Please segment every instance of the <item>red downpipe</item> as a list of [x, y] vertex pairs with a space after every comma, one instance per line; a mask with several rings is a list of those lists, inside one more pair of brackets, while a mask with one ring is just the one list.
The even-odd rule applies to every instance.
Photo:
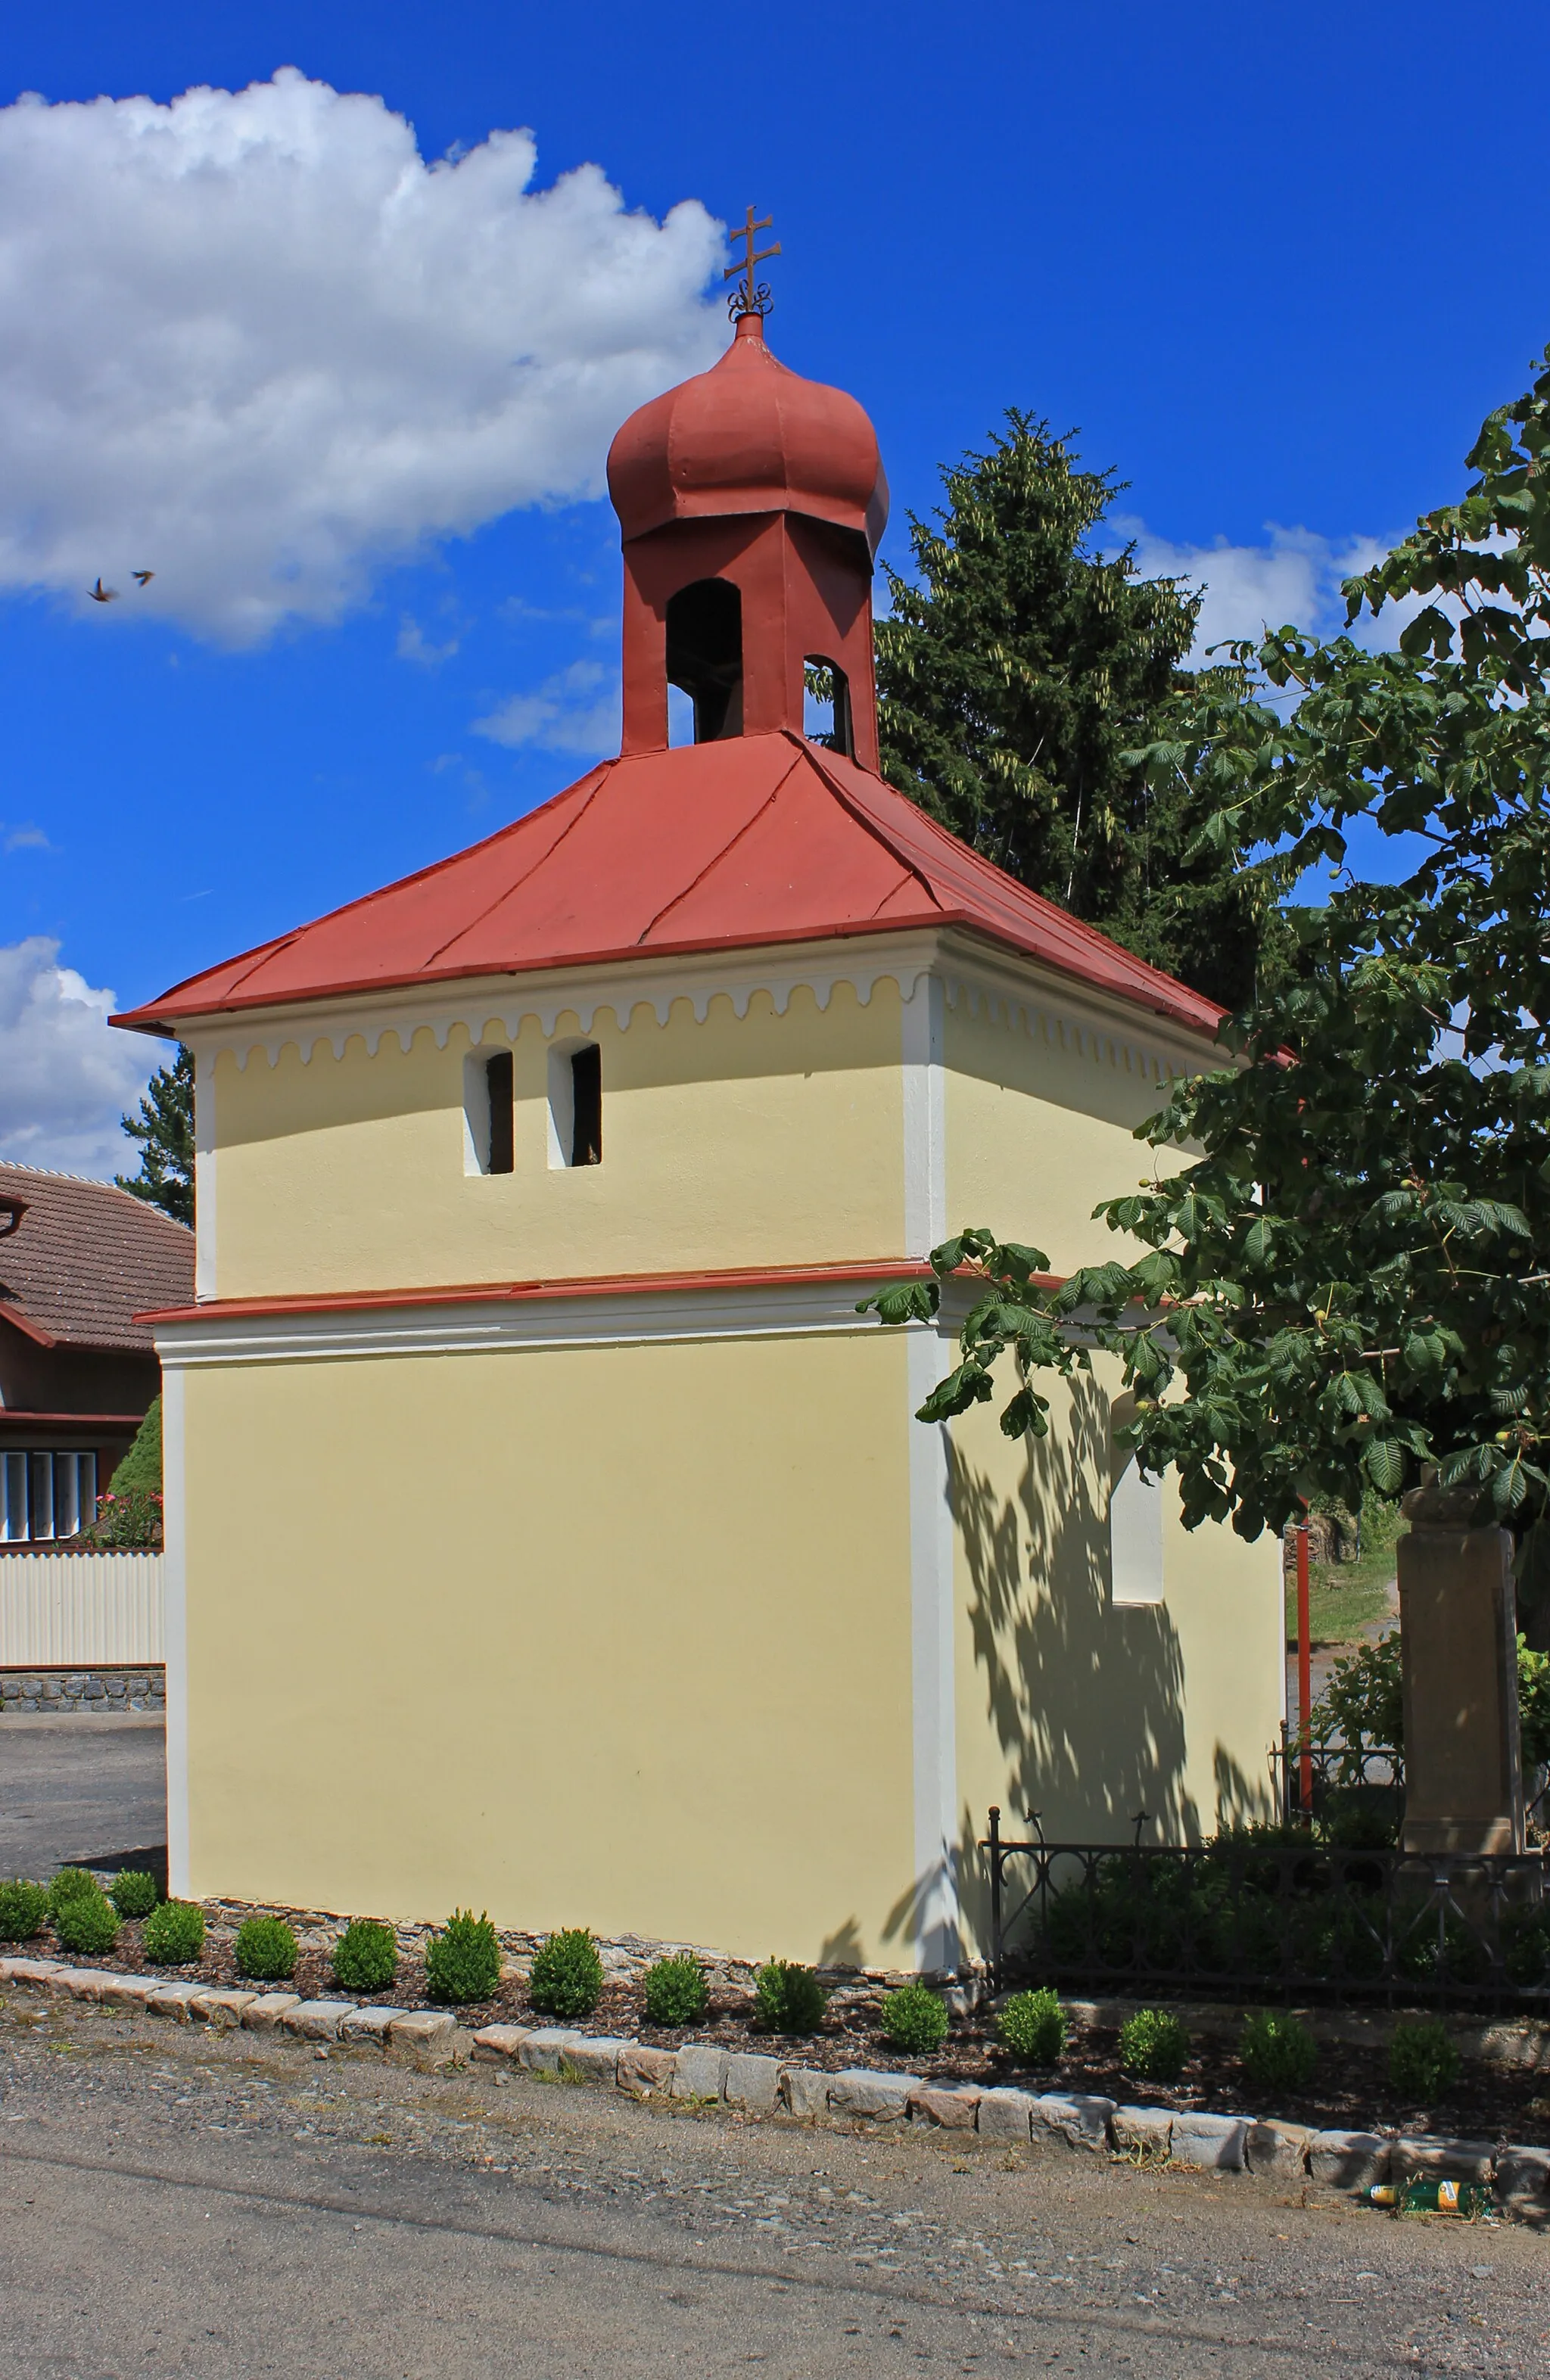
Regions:
[[1300, 1797], [1302, 1812], [1311, 1818], [1312, 1808], [1312, 1768], [1311, 1741], [1311, 1633], [1308, 1529], [1306, 1520], [1297, 1528], [1297, 1576], [1299, 1697], [1300, 1757]]

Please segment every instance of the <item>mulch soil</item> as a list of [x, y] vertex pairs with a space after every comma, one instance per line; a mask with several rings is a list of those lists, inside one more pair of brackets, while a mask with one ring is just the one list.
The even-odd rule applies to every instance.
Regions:
[[[1423, 2110], [1399, 2097], [1389, 2083], [1385, 2053], [1380, 2048], [1322, 2042], [1313, 2084], [1304, 2093], [1277, 2093], [1273, 2106], [1252, 2090], [1229, 2043], [1202, 2037], [1178, 2085], [1168, 2090], [1137, 2083], [1119, 2065], [1117, 2033], [1073, 2022], [1060, 2060], [1035, 2072], [1019, 2069], [996, 2041], [991, 2013], [957, 2021], [940, 2052], [908, 2058], [892, 2047], [879, 2029], [885, 1987], [856, 1985], [834, 1992], [821, 2030], [807, 2037], [771, 2036], [752, 2025], [753, 1993], [738, 1985], [714, 1985], [706, 2020], [680, 2032], [648, 2024], [640, 1984], [610, 1978], [584, 2032], [620, 2035], [671, 2050], [690, 2042], [775, 2055], [791, 2062], [833, 2070], [860, 2065], [909, 2070], [932, 2082], [1104, 2095], [1122, 2104], [1275, 2116], [1312, 2127], [1436, 2131], [1480, 2140], [1550, 2145], [1550, 2076], [1468, 2058], [1449, 2095]], [[409, 2010], [430, 2007], [421, 1951], [401, 1951], [395, 1983], [377, 1994], [348, 1994], [333, 1982], [327, 1950], [303, 1947], [289, 1982], [270, 1985], [312, 1998], [352, 1998], [361, 2005], [387, 2002]], [[88, 1960], [59, 1950], [50, 1930], [17, 1950], [126, 1973], [156, 1972], [143, 1955], [140, 1923], [127, 1920], [109, 1956]], [[162, 1970], [169, 1981], [197, 1981], [211, 1987], [255, 1987], [237, 1971], [231, 1940], [213, 1933], [199, 1961]], [[490, 2000], [458, 2009], [459, 2021], [470, 2030], [496, 2022], [542, 2024], [529, 2001], [525, 1979], [513, 1975]]]

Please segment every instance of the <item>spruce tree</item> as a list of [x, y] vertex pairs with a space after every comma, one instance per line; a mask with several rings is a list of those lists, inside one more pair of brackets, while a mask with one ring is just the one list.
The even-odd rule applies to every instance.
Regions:
[[[883, 762], [887, 778], [972, 847], [1042, 894], [1225, 1005], [1237, 1006], [1252, 990], [1261, 924], [1274, 890], [1232, 852], [1191, 850], [1206, 820], [1200, 792], [1181, 776], [1163, 786], [1140, 765], [1139, 751], [1166, 735], [1175, 706], [1196, 684], [1185, 667], [1201, 598], [1175, 580], [1140, 577], [1131, 545], [1105, 553], [1092, 540], [1124, 485], [1111, 470], [1089, 471], [1047, 422], [1011, 409], [1007, 433], [941, 472], [947, 501], [929, 523], [909, 516], [915, 582], [885, 566], [893, 610], [875, 628]], [[1230, 699], [1232, 673], [1212, 673]]]
[[139, 1172], [135, 1177], [116, 1176], [116, 1185], [190, 1227], [194, 1220], [193, 1162], [194, 1159], [193, 1075], [191, 1052], [180, 1045], [173, 1065], [154, 1072], [140, 1104], [139, 1119], [121, 1117], [123, 1131], [141, 1145]]

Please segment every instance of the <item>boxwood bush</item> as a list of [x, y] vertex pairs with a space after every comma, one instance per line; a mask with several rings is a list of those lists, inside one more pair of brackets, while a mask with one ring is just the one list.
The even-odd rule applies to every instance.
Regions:
[[644, 2007], [648, 2022], [664, 2027], [684, 2026], [699, 2022], [708, 2008], [709, 1993], [705, 1977], [697, 1961], [689, 1954], [674, 1954], [656, 1961], [647, 1971], [644, 1980]]
[[59, 1869], [50, 1882], [48, 1888], [48, 1904], [51, 1917], [57, 1918], [58, 1912], [72, 1898], [101, 1897], [101, 1888], [95, 1877], [79, 1867], [67, 1866]]
[[155, 1964], [186, 1964], [199, 1959], [204, 1946], [205, 1927], [202, 1911], [195, 1904], [170, 1899], [153, 1909], [144, 1921], [141, 1938], [146, 1958]]
[[799, 1963], [772, 1959], [757, 1972], [755, 1989], [755, 2021], [765, 2032], [805, 2036], [817, 2031], [822, 2022], [828, 1997], [812, 1971]]
[[332, 1958], [332, 1970], [335, 1981], [345, 1989], [355, 1991], [376, 1991], [393, 1982], [397, 1966], [397, 1946], [393, 1927], [380, 1922], [360, 1919], [351, 1921], [335, 1947]]
[[1246, 2019], [1239, 2045], [1239, 2058], [1249, 2081], [1256, 2091], [1303, 2091], [1311, 2080], [1318, 2061], [1318, 2046], [1313, 2035], [1299, 2019], [1281, 2010], [1256, 2010]]
[[1444, 2095], [1459, 2076], [1460, 2058], [1442, 2022], [1434, 2020], [1397, 2025], [1389, 2049], [1389, 2077], [1395, 2089], [1418, 2105], [1426, 2106]]
[[471, 1912], [454, 1911], [444, 1929], [429, 1937], [425, 1953], [427, 1989], [432, 2000], [462, 2005], [492, 1998], [498, 1985], [500, 1974], [500, 1950], [494, 1929], [485, 1913], [476, 1920]]
[[56, 1937], [64, 1949], [77, 1955], [101, 1955], [111, 1949], [116, 1937], [119, 1923], [117, 1914], [105, 1897], [94, 1885], [90, 1893], [71, 1892], [55, 1911], [53, 1922]]
[[921, 2056], [939, 2049], [948, 2032], [948, 2014], [941, 1996], [921, 1983], [912, 1983], [885, 1995], [879, 2026], [889, 2046], [908, 2056]]
[[109, 1888], [109, 1896], [121, 1919], [138, 1919], [145, 1917], [156, 1906], [159, 1897], [156, 1877], [149, 1872], [127, 1870], [119, 1872]]
[[1167, 2012], [1143, 2008], [1121, 2027], [1119, 2038], [1120, 2063], [1125, 2071], [1140, 2080], [1166, 2086], [1177, 2082], [1190, 2054], [1190, 2038], [1180, 2020]]
[[49, 1909], [49, 1895], [46, 1887], [23, 1879], [0, 1880], [0, 1941], [15, 1942], [31, 1939], [41, 1931]]
[[253, 1916], [244, 1921], [237, 1934], [233, 1951], [238, 1973], [250, 1981], [286, 1981], [294, 1974], [299, 1948], [294, 1931], [286, 1922], [275, 1916]]
[[1053, 2065], [1064, 2049], [1067, 2029], [1067, 2015], [1056, 1992], [1048, 1987], [1017, 1993], [1006, 2001], [997, 2017], [997, 2036], [1019, 2064], [1032, 2066]]
[[551, 1934], [533, 1960], [528, 1994], [534, 2010], [567, 2022], [592, 2015], [601, 1996], [604, 1975], [596, 1942], [588, 1928], [568, 1928]]

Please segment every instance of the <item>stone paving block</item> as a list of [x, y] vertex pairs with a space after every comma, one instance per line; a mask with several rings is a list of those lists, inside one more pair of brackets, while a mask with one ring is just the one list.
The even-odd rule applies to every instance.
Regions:
[[129, 2010], [143, 2010], [152, 1997], [164, 1987], [162, 1977], [127, 1974], [105, 1976], [100, 1998], [101, 2005]]
[[256, 2002], [260, 1996], [255, 1990], [243, 1988], [202, 1990], [191, 2005], [191, 2013], [194, 2019], [219, 2030], [240, 2026], [245, 2010]]
[[638, 2098], [643, 2098], [654, 2093], [669, 2092], [677, 2063], [675, 2053], [630, 2041], [621, 2049], [616, 2070], [616, 2087]]
[[1117, 2107], [1110, 2119], [1110, 2134], [1117, 2150], [1153, 2162], [1161, 2162], [1170, 2155], [1174, 2118], [1171, 2110], [1147, 2107]]
[[1494, 2175], [1495, 2145], [1489, 2142], [1433, 2135], [1401, 2136], [1394, 2141], [1389, 2177], [1397, 2183], [1416, 2178], [1457, 2180], [1489, 2187]]
[[582, 2036], [575, 2027], [539, 2027], [529, 2032], [519, 2051], [519, 2062], [530, 2070], [558, 2075], [561, 2059]]
[[1306, 2173], [1309, 2147], [1312, 2136], [1309, 2128], [1275, 2119], [1264, 2119], [1251, 2125], [1244, 2143], [1248, 2170], [1256, 2175], [1288, 2180], [1300, 2179]]
[[262, 2033], [275, 2033], [278, 2028], [280, 2019], [288, 2009], [299, 2004], [300, 1996], [293, 1993], [263, 1992], [243, 2011], [241, 2021], [243, 2028]]
[[915, 2074], [852, 2068], [832, 2076], [828, 2096], [831, 2109], [836, 2114], [876, 2120], [903, 2120], [907, 2118], [911, 2093], [921, 2087], [922, 2079]]
[[832, 2078], [825, 2070], [788, 2065], [782, 2068], [780, 2081], [781, 2095], [792, 2117], [810, 2119], [825, 2117], [828, 2111], [828, 2090]]
[[104, 1984], [109, 1979], [105, 1971], [98, 1969], [75, 1969], [67, 1967], [60, 1970], [51, 1981], [50, 1990], [80, 2001], [94, 2002], [100, 1999]]
[[1000, 2087], [983, 2092], [977, 2112], [977, 2130], [981, 2137], [1025, 2144], [1030, 2141], [1034, 2103], [1032, 2095], [1010, 2087]]
[[421, 2065], [445, 2064], [457, 2056], [460, 2031], [455, 2015], [442, 2011], [416, 2011], [394, 2017], [388, 2027], [388, 2054], [398, 2059]]
[[481, 2062], [506, 2063], [517, 2058], [522, 2044], [534, 2028], [506, 2023], [496, 2023], [475, 2031], [473, 2057]]
[[281, 2030], [299, 2037], [317, 2041], [336, 2040], [343, 2021], [354, 2012], [355, 2003], [344, 2000], [321, 1998], [299, 2001], [296, 2006], [283, 2012], [279, 2021]]
[[1495, 2190], [1498, 2199], [1518, 2215], [1536, 2214], [1550, 2219], [1550, 2149], [1515, 2144], [1498, 2150], [1495, 2161]]
[[939, 2087], [923, 2084], [910, 2095], [909, 2114], [912, 2120], [944, 2129], [972, 2131], [975, 2128], [977, 2111], [983, 2093], [976, 2086]]
[[1313, 2180], [1325, 2187], [1359, 2192], [1387, 2180], [1390, 2172], [1391, 2141], [1384, 2135], [1346, 2130], [1326, 2130], [1313, 2132], [1309, 2144], [1309, 2169]]
[[409, 2012], [397, 2007], [384, 2005], [355, 2006], [340, 2024], [339, 2038], [345, 2042], [373, 2043], [385, 2047], [391, 2024]]
[[582, 2035], [564, 2055], [567, 2068], [579, 2070], [588, 2082], [610, 2088], [615, 2086], [620, 2052], [629, 2045], [624, 2038]]
[[724, 2095], [728, 2104], [753, 2113], [768, 2113], [775, 2107], [779, 2088], [780, 2060], [767, 2055], [749, 2053], [729, 2053], [724, 2082]]
[[1246, 2140], [1251, 2119], [1230, 2116], [1191, 2112], [1174, 2116], [1171, 2152], [1173, 2163], [1214, 2170], [1242, 2171]]
[[676, 2066], [669, 2095], [676, 2099], [720, 2099], [723, 2091], [728, 2055], [726, 2050], [707, 2045], [690, 2044], [680, 2048], [676, 2055]]
[[191, 2022], [193, 2002], [200, 1998], [206, 1987], [191, 1982], [177, 1981], [162, 1984], [144, 2002], [148, 2013], [183, 2023]]
[[32, 1985], [45, 1985], [50, 1978], [61, 1969], [62, 1961], [22, 1956], [0, 1956], [0, 1981]]
[[1109, 2120], [1116, 2107], [1111, 2099], [1090, 2095], [1042, 2094], [1033, 2102], [1033, 2127], [1041, 2126], [1074, 2148], [1091, 2152], [1106, 2150]]

